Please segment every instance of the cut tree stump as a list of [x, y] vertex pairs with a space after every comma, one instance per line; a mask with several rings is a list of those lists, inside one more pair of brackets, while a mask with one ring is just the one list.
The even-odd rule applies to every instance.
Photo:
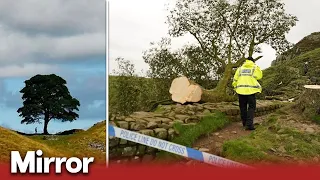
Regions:
[[183, 104], [187, 102], [191, 102], [195, 103], [200, 101], [202, 96], [203, 90], [201, 86], [191, 81], [187, 78], [183, 76], [184, 77], [181, 77], [174, 79], [172, 83], [169, 91], [172, 96], [172, 100], [175, 102], [177, 102]]
[[320, 85], [305, 85], [304, 87], [307, 89], [320, 90]]
[[297, 104], [298, 108], [299, 107], [303, 114], [310, 118], [312, 118], [320, 115], [320, 85], [305, 85], [305, 90], [301, 96]]

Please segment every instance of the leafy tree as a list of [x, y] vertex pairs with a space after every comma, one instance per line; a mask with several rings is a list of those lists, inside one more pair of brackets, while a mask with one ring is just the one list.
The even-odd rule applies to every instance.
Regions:
[[211, 88], [216, 85], [216, 81], [219, 77], [219, 67], [212, 61], [210, 57], [203, 53], [199, 46], [191, 45], [185, 46], [173, 52], [170, 47], [171, 45], [171, 40], [168, 38], [163, 38], [160, 42], [156, 43], [152, 43], [151, 48], [144, 52], [143, 58], [150, 68], [148, 75], [149, 77], [162, 79], [164, 83], [162, 87], [166, 87], [165, 92], [170, 88], [171, 82], [174, 78], [182, 75], [186, 76], [190, 79], [195, 81], [201, 85], [206, 88]]
[[167, 81], [167, 79], [159, 78], [151, 78], [139, 76], [135, 69], [134, 65], [129, 60], [119, 57], [116, 60], [118, 67], [116, 70], [113, 70], [113, 75], [109, 75], [109, 109], [110, 117], [115, 116], [124, 115], [128, 115], [133, 112], [138, 111], [148, 111], [153, 109], [154, 105], [160, 102], [166, 102], [171, 96], [168, 90], [170, 86], [171, 82]]
[[71, 96], [69, 91], [66, 85], [66, 81], [62, 78], [54, 74], [48, 75], [36, 75], [25, 81], [25, 87], [19, 92], [23, 94], [22, 98], [23, 100], [23, 106], [16, 111], [20, 114], [19, 116], [25, 118], [20, 122], [28, 124], [37, 123], [41, 123], [41, 121], [44, 121], [44, 134], [48, 134], [48, 124], [52, 119], [59, 120], [63, 122], [69, 121], [71, 122], [77, 119], [79, 116], [75, 111], [79, 111], [78, 106], [80, 106], [80, 102], [76, 99]]
[[111, 106], [110, 110], [110, 114], [127, 115], [139, 109], [138, 96], [139, 96], [140, 88], [138, 83], [137, 82], [138, 78], [136, 75], [134, 64], [130, 63], [131, 62], [120, 57], [116, 59], [116, 60], [118, 64], [118, 69], [116, 72], [114, 69], [114, 74], [117, 75], [113, 77], [109, 87], [110, 96], [109, 94], [110, 106]]
[[[278, 0], [237, 0], [233, 1], [223, 0], [177, 0], [175, 7], [171, 10], [168, 17], [169, 33], [172, 37], [178, 37], [190, 34], [196, 39], [201, 50], [223, 69], [223, 75], [218, 84], [211, 94], [220, 96], [212, 99], [222, 99], [226, 96], [226, 88], [229, 82], [232, 77], [233, 69], [238, 67], [245, 61], [245, 57], [251, 56], [260, 51], [260, 44], [266, 44], [270, 45], [280, 54], [291, 47], [291, 43], [287, 42], [285, 35], [289, 32], [290, 28], [296, 25], [297, 17], [286, 13], [284, 8], [284, 4]], [[261, 56], [255, 59], [261, 59]]]

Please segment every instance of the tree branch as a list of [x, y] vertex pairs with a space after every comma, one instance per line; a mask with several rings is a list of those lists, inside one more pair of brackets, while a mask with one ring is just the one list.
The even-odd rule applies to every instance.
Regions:
[[263, 57], [264, 56], [260, 56], [256, 58], [255, 57], [254, 61], [257, 61]]
[[273, 31], [276, 31], [276, 27], [275, 29], [271, 30], [270, 34], [265, 33], [263, 36], [265, 37], [263, 38], [259, 41], [255, 44], [260, 44], [264, 42], [271, 36], [273, 36], [271, 35], [275, 32]]
[[249, 48], [249, 57], [253, 57], [252, 56], [254, 52], [254, 48], [256, 44], [255, 41], [255, 34], [253, 30], [252, 29], [253, 35], [252, 40], [251, 40]]
[[240, 14], [241, 10], [240, 12], [242, 3], [243, 2], [245, 1], [240, 1], [237, 11], [237, 15], [235, 27], [234, 28], [232, 33], [233, 35], [236, 30], [237, 29], [240, 17]]
[[[238, 68], [237, 67], [241, 66], [242, 63], [245, 62], [246, 58], [245, 57], [241, 57], [243, 58], [240, 58], [237, 62], [232, 64], [233, 69], [234, 68]], [[255, 57], [254, 61], [257, 61], [263, 57], [264, 56], [260, 56], [256, 58]]]
[[[256, 43], [256, 44], [260, 44], [264, 42], [269, 36], [265, 34], [267, 34], [268, 25], [266, 25], [264, 29], [264, 31], [263, 36], [267, 36], [266, 37]], [[271, 13], [268, 13], [268, 18], [266, 19], [270, 19]], [[271, 29], [271, 33], [270, 36], [272, 34], [275, 29], [273, 29], [272, 31]], [[261, 15], [261, 20], [263, 20], [264, 19]]]
[[241, 66], [242, 63], [245, 62], [246, 58], [245, 57], [241, 57], [243, 58], [240, 58], [237, 62], [232, 64], [233, 69], [234, 68], [238, 68], [237, 67]]
[[240, 45], [236, 37], [235, 40], [235, 41], [238, 49], [242, 56], [245, 56], [245, 54], [243, 50], [242, 50]]
[[223, 15], [224, 14], [220, 14], [222, 13], [218, 10], [217, 11], [219, 15], [220, 15], [224, 22], [227, 26], [229, 30], [229, 34], [233, 33], [232, 32], [232, 29], [227, 20]]
[[198, 34], [189, 31], [189, 33], [193, 35], [199, 43], [201, 48], [207, 55], [221, 63], [222, 63], [223, 67], [225, 64], [225, 63], [222, 59], [218, 57], [217, 52], [218, 54], [216, 46], [213, 44], [212, 43], [215, 53], [214, 55], [211, 54], [200, 39], [197, 35]]
[[228, 27], [230, 31], [230, 34], [228, 48], [228, 64], [232, 63], [231, 62], [232, 56], [232, 43], [234, 36], [235, 33], [237, 29], [240, 17], [241, 7], [243, 1], [240, 1], [240, 2], [237, 8], [236, 18], [236, 22], [234, 27], [232, 28], [234, 29], [232, 29], [227, 20], [219, 10], [218, 12], [222, 18], [225, 24], [227, 24]]

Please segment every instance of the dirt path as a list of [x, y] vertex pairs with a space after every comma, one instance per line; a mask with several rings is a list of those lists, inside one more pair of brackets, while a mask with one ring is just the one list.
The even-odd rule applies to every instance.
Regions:
[[[193, 147], [200, 150], [201, 151], [207, 152], [211, 154], [214, 154], [219, 156], [222, 150], [222, 146], [226, 141], [239, 138], [250, 134], [253, 131], [246, 131], [243, 126], [241, 122], [233, 122], [224, 128], [218, 131], [213, 133], [208, 136], [204, 136], [200, 138], [194, 143]], [[253, 122], [257, 125], [261, 124], [261, 123], [266, 117], [267, 116], [264, 116], [260, 117], [256, 117]]]

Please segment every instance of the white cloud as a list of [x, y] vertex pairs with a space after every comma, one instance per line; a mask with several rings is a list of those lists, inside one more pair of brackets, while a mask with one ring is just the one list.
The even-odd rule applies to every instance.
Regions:
[[88, 105], [88, 110], [90, 110], [102, 107], [103, 105], [104, 107], [105, 101], [103, 100], [94, 100], [93, 103]]
[[46, 53], [52, 58], [71, 58], [87, 56], [102, 55], [106, 54], [105, 53], [105, 33], [93, 33], [89, 34], [85, 34], [67, 37], [57, 38], [50, 40], [51, 39], [46, 39], [46, 43], [52, 43], [50, 47], [46, 49], [42, 49], [44, 50], [42, 52]]
[[36, 74], [48, 74], [55, 73], [60, 69], [56, 66], [55, 66], [44, 64], [27, 64], [23, 65], [16, 65], [4, 66], [0, 67], [0, 76], [1, 78], [16, 77], [23, 77], [34, 76], [36, 72]]

